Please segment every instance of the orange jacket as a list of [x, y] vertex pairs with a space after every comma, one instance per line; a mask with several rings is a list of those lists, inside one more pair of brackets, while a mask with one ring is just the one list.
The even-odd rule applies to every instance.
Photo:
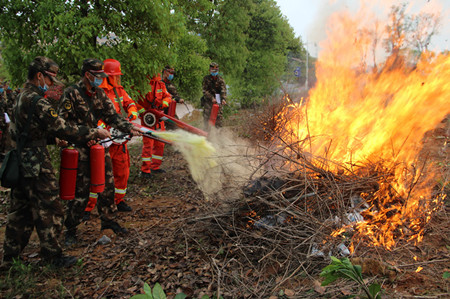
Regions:
[[151, 86], [151, 91], [149, 92], [143, 97], [139, 100], [137, 104], [138, 106], [138, 110], [140, 114], [151, 108], [162, 110], [165, 108], [169, 107], [170, 102], [172, 101], [170, 93], [167, 90], [165, 84], [161, 80], [161, 75], [157, 73], [157, 75], [150, 79], [149, 85]]
[[[119, 97], [118, 99], [114, 90], [114, 86], [110, 85], [105, 79], [100, 87], [104, 90], [106, 94], [113, 103], [115, 108], [116, 112], [121, 115], [122, 113], [120, 106], [120, 102], [124, 110], [127, 114], [128, 118], [132, 120], [137, 118], [138, 112], [136, 104], [129, 96], [122, 86], [115, 86], [116, 90]], [[100, 120], [98, 125], [102, 125], [104, 123]]]

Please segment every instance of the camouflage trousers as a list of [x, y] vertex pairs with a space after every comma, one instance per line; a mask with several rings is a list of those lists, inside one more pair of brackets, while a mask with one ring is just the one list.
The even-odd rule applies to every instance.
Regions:
[[58, 257], [62, 254], [62, 250], [58, 240], [62, 230], [64, 215], [64, 210], [59, 198], [58, 191], [57, 180], [53, 170], [43, 169], [37, 178], [21, 178], [20, 187], [12, 190], [10, 201], [10, 207], [8, 213], [4, 244], [4, 261], [11, 260], [18, 257], [28, 243], [34, 228], [36, 228], [37, 233], [40, 240], [41, 252], [41, 257], [47, 260]]
[[[90, 161], [87, 159], [86, 150], [83, 149], [79, 150], [80, 155], [80, 159], [78, 163], [78, 167], [76, 185], [75, 199], [68, 202], [68, 206], [65, 223], [66, 229], [76, 232], [76, 227], [81, 223], [84, 212], [89, 200], [90, 188]], [[98, 194], [97, 209], [102, 223], [112, 221], [114, 220], [117, 209], [114, 200], [115, 193], [114, 180], [111, 158], [108, 150], [105, 150], [105, 188], [103, 192]]]
[[[212, 109], [212, 103], [205, 103], [204, 107], [203, 108], [203, 112], [204, 126], [206, 129], [210, 127], [209, 121]], [[223, 108], [222, 105], [219, 105], [219, 109], [218, 114], [216, 120], [215, 127], [220, 128], [218, 127], [222, 127], [223, 112]]]

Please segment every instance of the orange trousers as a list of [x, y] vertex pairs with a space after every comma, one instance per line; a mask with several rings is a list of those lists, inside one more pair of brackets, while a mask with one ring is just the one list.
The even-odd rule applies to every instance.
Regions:
[[[153, 170], [159, 169], [162, 162], [165, 144], [161, 142], [154, 140], [150, 138], [143, 137], [142, 161], [141, 170], [142, 172], [149, 173]], [[165, 130], [164, 122], [160, 122], [160, 123], [150, 129], [155, 130], [159, 128], [163, 131]], [[145, 125], [142, 120], [142, 125], [146, 126]]]
[[[130, 161], [129, 152], [126, 144], [121, 145], [113, 143], [109, 148], [109, 152], [112, 160], [112, 164], [114, 177], [115, 195], [115, 203], [116, 205], [123, 201], [126, 194], [127, 187], [127, 183], [129, 178], [130, 170]], [[97, 202], [97, 194], [91, 192], [89, 196], [89, 200], [85, 210], [89, 212], [93, 210]]]

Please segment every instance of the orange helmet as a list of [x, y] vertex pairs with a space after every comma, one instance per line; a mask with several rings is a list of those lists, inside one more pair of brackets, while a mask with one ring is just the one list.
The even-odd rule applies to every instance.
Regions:
[[121, 69], [120, 62], [114, 59], [107, 59], [105, 60], [104, 61], [104, 72], [109, 75], [123, 75], [121, 71]]

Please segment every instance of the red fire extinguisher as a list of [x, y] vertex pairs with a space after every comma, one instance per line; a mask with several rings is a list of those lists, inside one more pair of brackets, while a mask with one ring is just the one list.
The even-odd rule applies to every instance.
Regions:
[[216, 121], [219, 110], [219, 105], [217, 104], [213, 104], [211, 111], [210, 117], [209, 121], [212, 126], [215, 126]]
[[105, 185], [105, 155], [103, 146], [99, 145], [100, 144], [96, 144], [90, 147], [90, 161], [91, 181], [90, 192], [95, 193], [100, 193], [104, 191]]
[[168, 111], [168, 115], [174, 117], [176, 113], [176, 105], [177, 105], [176, 101], [172, 100], [169, 105]]
[[60, 189], [60, 198], [63, 200], [71, 200], [75, 198], [76, 181], [77, 175], [78, 160], [79, 154], [77, 150], [73, 147], [69, 147], [62, 150], [61, 154], [60, 173], [59, 181]]

